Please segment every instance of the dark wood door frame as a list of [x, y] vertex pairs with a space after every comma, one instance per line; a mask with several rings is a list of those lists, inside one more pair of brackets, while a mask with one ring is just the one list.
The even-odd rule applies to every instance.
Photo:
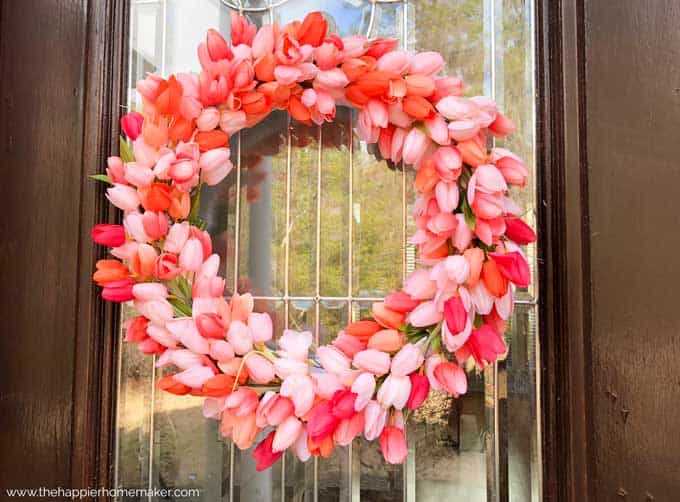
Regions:
[[590, 334], [588, 189], [586, 149], [584, 35], [585, 25], [583, 0], [538, 0], [536, 13], [537, 69], [537, 151], [539, 235], [539, 328], [542, 368], [541, 375], [544, 500], [584, 502], [588, 500], [589, 474], [593, 465], [587, 452], [590, 434], [589, 410], [591, 382], [589, 353]]

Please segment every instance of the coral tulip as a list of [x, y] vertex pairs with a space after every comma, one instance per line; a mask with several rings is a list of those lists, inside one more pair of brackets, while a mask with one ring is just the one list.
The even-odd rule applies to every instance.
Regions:
[[405, 460], [408, 454], [407, 446], [405, 436], [403, 430], [394, 426], [389, 426], [384, 428], [380, 436], [380, 444], [381, 450], [386, 461], [391, 464], [402, 464]]
[[386, 329], [378, 332], [371, 336], [367, 344], [367, 348], [374, 349], [384, 352], [396, 352], [404, 345], [404, 334], [395, 329]]
[[461, 367], [454, 363], [449, 361], [443, 361], [434, 368], [434, 376], [441, 387], [454, 396], [454, 397], [467, 393], [467, 379], [464, 371]]

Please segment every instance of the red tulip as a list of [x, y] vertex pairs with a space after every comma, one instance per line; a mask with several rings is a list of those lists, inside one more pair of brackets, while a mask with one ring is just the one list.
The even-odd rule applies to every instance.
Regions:
[[226, 327], [220, 316], [214, 313], [203, 313], [196, 318], [196, 326], [201, 335], [206, 338], [223, 339], [226, 333]]
[[346, 389], [344, 390], [339, 390], [334, 393], [331, 402], [332, 407], [331, 410], [332, 414], [339, 419], [347, 419], [352, 417], [355, 413], [355, 402], [357, 398], [357, 394]]
[[501, 274], [519, 287], [527, 287], [531, 281], [531, 276], [529, 266], [526, 260], [521, 253], [515, 251], [507, 253], [490, 253], [489, 255], [496, 264]]
[[146, 331], [149, 321], [146, 317], [140, 315], [135, 317], [131, 321], [128, 325], [126, 331], [126, 335], [125, 340], [131, 342], [140, 342], [148, 337]]
[[304, 18], [297, 31], [296, 38], [300, 45], [304, 45], [308, 44], [314, 47], [318, 47], [323, 41], [326, 35], [328, 24], [326, 20], [320, 12], [316, 11], [309, 14]]
[[517, 217], [509, 216], [505, 218], [506, 230], [505, 235], [511, 240], [520, 245], [525, 245], [536, 241], [536, 234], [532, 228], [521, 219]]
[[465, 329], [466, 321], [467, 323], [468, 312], [466, 311], [461, 298], [458, 296], [449, 298], [444, 304], [444, 315], [448, 329], [451, 333], [456, 334], [461, 332]]
[[140, 113], [132, 111], [126, 114], [121, 117], [120, 121], [120, 125], [125, 135], [133, 141], [135, 141], [140, 134], [141, 134], [144, 117]]
[[135, 283], [132, 279], [127, 278], [107, 283], [102, 291], [102, 298], [108, 301], [117, 302], [124, 302], [132, 300], [134, 297], [132, 293], [132, 289]]
[[94, 242], [98, 244], [110, 247], [117, 247], [123, 245], [125, 242], [125, 230], [122, 225], [108, 224], [96, 224], [91, 231], [91, 236]]
[[273, 431], [262, 441], [261, 441], [253, 451], [252, 455], [257, 460], [256, 469], [258, 472], [266, 469], [272, 465], [283, 455], [283, 451], [275, 452], [273, 451], [272, 447], [274, 439], [275, 431]]
[[333, 404], [329, 401], [322, 401], [312, 408], [308, 420], [307, 433], [309, 438], [317, 444], [332, 434], [339, 423], [339, 419], [333, 414]]
[[428, 378], [424, 375], [413, 373], [409, 376], [411, 381], [411, 391], [406, 405], [409, 410], [414, 410], [421, 406], [429, 394], [430, 386]]
[[507, 348], [503, 339], [499, 333], [490, 324], [484, 324], [481, 328], [473, 329], [469, 339], [463, 347], [455, 354], [460, 361], [459, 353], [466, 358], [472, 355], [479, 367], [483, 368], [487, 365], [495, 361], [498, 357], [506, 352]]

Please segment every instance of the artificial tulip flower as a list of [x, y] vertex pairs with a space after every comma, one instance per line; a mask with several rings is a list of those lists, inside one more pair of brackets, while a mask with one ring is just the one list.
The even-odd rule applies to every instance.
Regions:
[[96, 224], [91, 231], [91, 236], [94, 242], [98, 244], [110, 247], [117, 247], [123, 245], [126, 240], [124, 227], [122, 225], [108, 224]]
[[524, 256], [517, 251], [505, 253], [489, 253], [491, 259], [496, 265], [501, 274], [519, 287], [526, 287], [530, 284], [531, 276], [529, 266]]
[[256, 461], [256, 470], [261, 471], [266, 469], [275, 463], [283, 454], [283, 450], [279, 451], [273, 451], [273, 443], [276, 432], [272, 431], [263, 441], [261, 441], [253, 451], [253, 456]]
[[390, 364], [390, 357], [387, 353], [374, 349], [366, 349], [356, 354], [353, 359], [354, 366], [363, 371], [371, 373], [377, 376], [383, 375], [389, 372]]
[[525, 245], [536, 241], [536, 234], [530, 226], [528, 225], [519, 217], [505, 217], [506, 231], [506, 236], [518, 245]]
[[369, 340], [366, 348], [375, 349], [384, 352], [396, 352], [404, 345], [404, 337], [403, 333], [395, 329], [385, 329], [373, 334]]
[[424, 375], [416, 373], [411, 373], [409, 376], [411, 383], [411, 391], [407, 401], [406, 406], [409, 410], [414, 410], [420, 407], [426, 399], [429, 393], [430, 387], [428, 378]]
[[403, 430], [394, 426], [385, 427], [380, 436], [380, 444], [381, 450], [386, 461], [391, 464], [402, 464], [408, 455], [406, 440]]
[[410, 343], [403, 346], [393, 358], [391, 364], [391, 374], [398, 376], [405, 376], [417, 370], [424, 363], [424, 356], [422, 350], [414, 344]]
[[434, 369], [434, 376], [441, 387], [455, 397], [467, 393], [467, 379], [464, 371], [461, 367], [454, 363], [449, 361], [445, 361], [438, 364]]

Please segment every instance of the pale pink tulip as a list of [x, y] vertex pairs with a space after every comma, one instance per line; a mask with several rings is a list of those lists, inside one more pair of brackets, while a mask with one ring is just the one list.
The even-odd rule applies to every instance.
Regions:
[[255, 413], [259, 404], [258, 396], [254, 390], [248, 387], [239, 387], [227, 397], [225, 403], [225, 409], [227, 409], [238, 417], [243, 417]]
[[173, 318], [174, 312], [171, 304], [164, 299], [155, 299], [149, 301], [139, 302], [135, 302], [136, 308], [145, 316], [151, 320], [151, 322], [161, 327]]
[[230, 160], [230, 153], [229, 149], [224, 147], [210, 150], [202, 154], [198, 164], [201, 170], [201, 180], [208, 185], [213, 186], [217, 184], [227, 176], [234, 167]]
[[387, 417], [387, 410], [380, 405], [376, 400], [369, 401], [364, 410], [365, 425], [364, 426], [364, 436], [366, 440], [371, 441], [379, 437], [383, 430], [384, 429]]
[[292, 330], [284, 330], [283, 334], [278, 340], [280, 349], [279, 351], [281, 356], [287, 358], [300, 361], [305, 361], [307, 358], [308, 352], [313, 340], [313, 335], [310, 331], [299, 332]]
[[124, 165], [124, 177], [126, 182], [139, 188], [149, 187], [155, 178], [154, 171], [146, 164], [138, 162], [129, 162]]
[[306, 430], [304, 426], [298, 438], [293, 446], [293, 451], [298, 459], [302, 462], [306, 462], [311, 456], [308, 447], [308, 440]]
[[151, 282], [147, 283], [138, 283], [133, 286], [132, 292], [136, 300], [145, 301], [159, 300], [167, 298], [168, 292], [166, 286], [160, 283], [154, 283]]
[[218, 126], [220, 119], [220, 113], [218, 109], [214, 107], [208, 107], [203, 109], [199, 116], [196, 120], [196, 126], [199, 131], [210, 131], [214, 129]]
[[333, 69], [338, 66], [343, 60], [343, 54], [334, 43], [329, 42], [325, 42], [314, 49], [314, 56], [315, 62], [321, 71]]
[[185, 245], [189, 237], [190, 227], [187, 222], [173, 224], [170, 228], [164, 243], [163, 248], [166, 251], [177, 254], [181, 252]]
[[139, 207], [140, 201], [139, 197], [135, 188], [125, 185], [116, 182], [113, 187], [109, 188], [106, 196], [113, 205], [124, 211], [131, 211], [135, 210]]
[[431, 143], [431, 140], [418, 128], [414, 127], [409, 131], [404, 140], [403, 149], [403, 159], [406, 164], [410, 165], [417, 166], [427, 150]]
[[388, 373], [390, 366], [390, 357], [387, 353], [374, 349], [366, 349], [356, 354], [353, 359], [354, 366], [365, 372], [369, 372], [377, 376], [380, 376]]
[[344, 331], [340, 331], [331, 344], [343, 352], [348, 358], [353, 358], [356, 353], [362, 350], [366, 349], [366, 342], [359, 338], [348, 334]]
[[316, 373], [312, 373], [312, 377], [316, 385], [316, 394], [323, 399], [331, 399], [336, 391], [344, 389], [344, 387], [338, 375], [333, 373], [321, 372]]
[[439, 147], [432, 156], [432, 160], [436, 171], [443, 180], [452, 182], [457, 180], [461, 173], [463, 159], [458, 149], [452, 146]]
[[447, 96], [462, 96], [464, 89], [463, 81], [457, 77], [440, 77], [435, 79], [435, 92], [432, 99], [435, 103]]
[[177, 341], [175, 337], [166, 329], [158, 325], [151, 324], [147, 327], [146, 334], [159, 344], [165, 347], [172, 348], [177, 347]]
[[257, 32], [254, 37], [252, 44], [252, 55], [254, 59], [258, 59], [273, 52], [274, 48], [274, 31], [272, 25], [263, 25]]
[[271, 317], [266, 313], [259, 313], [251, 312], [248, 317], [248, 321], [247, 323], [252, 333], [254, 343], [264, 343], [268, 341], [272, 338], [273, 328]]
[[444, 66], [444, 60], [440, 53], [431, 51], [420, 52], [412, 56], [409, 71], [410, 74], [432, 76], [439, 72]]
[[411, 343], [408, 343], [402, 347], [399, 351], [393, 358], [391, 364], [391, 374], [397, 376], [405, 376], [415, 371], [423, 364], [424, 358], [422, 350], [417, 346]]
[[120, 157], [112, 156], [107, 158], [107, 165], [106, 172], [111, 181], [115, 184], [127, 184], [125, 177], [125, 171], [123, 163]]
[[281, 395], [290, 398], [294, 405], [294, 411], [296, 416], [301, 417], [307, 414], [314, 403], [315, 395], [312, 378], [307, 375], [292, 374], [283, 380], [280, 391]]
[[220, 129], [230, 136], [247, 126], [247, 115], [242, 111], [237, 111], [225, 110], [221, 113], [219, 125]]
[[283, 451], [293, 445], [299, 436], [303, 429], [302, 423], [296, 417], [290, 416], [277, 427], [272, 444], [272, 450], [275, 452]]
[[232, 321], [232, 322], [227, 333], [227, 339], [232, 346], [236, 354], [243, 355], [252, 350], [253, 342], [252, 333], [244, 323], [240, 321]]
[[321, 364], [325, 370], [335, 374], [340, 375], [349, 370], [351, 362], [344, 353], [343, 353], [338, 349], [329, 345], [322, 346], [317, 349], [317, 356]]
[[175, 350], [171, 352], [170, 360], [172, 364], [183, 370], [189, 369], [189, 368], [201, 365], [202, 361], [202, 356], [191, 351], [186, 349], [181, 349], [179, 350]]
[[190, 368], [175, 374], [173, 379], [189, 387], [199, 389], [208, 380], [214, 376], [213, 370], [205, 366], [194, 366]]
[[412, 298], [416, 300], [424, 300], [431, 299], [436, 292], [436, 283], [430, 279], [430, 272], [426, 269], [418, 269], [409, 274], [409, 275], [404, 282], [404, 292], [406, 293]]
[[358, 412], [364, 409], [372, 397], [376, 386], [375, 377], [370, 373], [365, 372], [360, 374], [354, 381], [351, 387], [351, 391], [358, 395], [355, 401], [355, 410]]
[[179, 260], [179, 264], [182, 269], [188, 271], [195, 272], [199, 269], [203, 262], [203, 249], [201, 243], [198, 239], [192, 237], [188, 239], [180, 253]]
[[473, 235], [472, 231], [468, 225], [465, 220], [464, 215], [460, 214], [456, 214], [457, 223], [455, 231], [452, 240], [453, 245], [461, 252], [465, 251], [469, 246], [471, 242]]
[[282, 357], [278, 357], [275, 361], [274, 365], [277, 376], [284, 379], [294, 375], [307, 375], [309, 372], [309, 366], [307, 362], [299, 360]]
[[259, 427], [264, 427], [268, 425], [276, 426], [294, 414], [294, 405], [292, 400], [287, 397], [268, 391], [260, 401], [257, 412], [257, 421]]
[[442, 391], [443, 389], [437, 380], [434, 375], [434, 371], [437, 366], [443, 361], [442, 357], [438, 354], [433, 354], [426, 359], [425, 364], [425, 374], [429, 382], [431, 388], [436, 391]]
[[384, 381], [379, 390], [377, 396], [377, 401], [386, 409], [393, 407], [399, 411], [405, 406], [411, 391], [411, 382], [409, 376], [400, 376], [390, 373]]
[[209, 353], [210, 357], [214, 359], [219, 362], [227, 362], [234, 358], [235, 354], [233, 348], [230, 343], [224, 340], [215, 340], [210, 342], [210, 348]]
[[135, 210], [125, 214], [123, 221], [123, 225], [128, 236], [132, 237], [136, 241], [140, 243], [148, 243], [151, 239], [144, 229], [143, 218], [142, 214]]
[[439, 323], [443, 318], [443, 314], [438, 311], [436, 304], [432, 301], [427, 301], [422, 303], [409, 314], [408, 320], [413, 326], [422, 327], [430, 326]]
[[186, 347], [193, 352], [201, 354], [208, 354], [210, 351], [210, 344], [207, 339], [201, 336], [197, 328], [193, 319], [187, 317], [185, 318], [175, 318], [166, 322], [166, 328]]
[[248, 370], [248, 375], [253, 382], [259, 384], [267, 384], [274, 379], [275, 375], [273, 364], [265, 358], [258, 354], [248, 355], [245, 364]]
[[424, 122], [429, 134], [433, 141], [440, 145], [448, 145], [450, 142], [449, 131], [446, 122], [442, 116], [437, 113], [434, 117], [427, 119]]
[[[435, 190], [435, 195], [438, 205], [443, 212], [451, 213], [458, 207], [459, 201], [459, 190], [456, 183], [441, 181], [437, 183]], [[457, 223], [452, 226], [455, 228]]]

